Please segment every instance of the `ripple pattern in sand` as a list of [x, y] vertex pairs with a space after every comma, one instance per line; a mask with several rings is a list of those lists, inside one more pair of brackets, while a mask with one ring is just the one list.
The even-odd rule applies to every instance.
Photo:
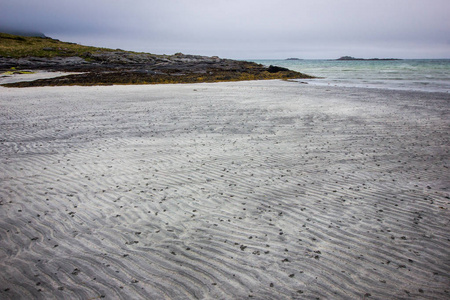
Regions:
[[1, 130], [0, 201], [0, 299], [244, 299], [396, 299], [412, 297], [427, 299], [448, 299], [450, 279], [449, 147], [449, 96], [441, 94], [310, 87], [287, 82], [266, 82], [120, 87], [2, 89], [0, 121]]

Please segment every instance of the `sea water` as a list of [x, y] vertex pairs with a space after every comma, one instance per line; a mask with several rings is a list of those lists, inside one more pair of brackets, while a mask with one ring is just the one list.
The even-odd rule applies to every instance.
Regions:
[[450, 59], [433, 59], [415, 60], [408, 59], [404, 60], [351, 60], [347, 61], [335, 60], [251, 60], [267, 66], [272, 65], [289, 68], [290, 69], [320, 78], [315, 79], [301, 80], [301, 81], [316, 85], [331, 85], [351, 87], [360, 87], [390, 89], [450, 93]]

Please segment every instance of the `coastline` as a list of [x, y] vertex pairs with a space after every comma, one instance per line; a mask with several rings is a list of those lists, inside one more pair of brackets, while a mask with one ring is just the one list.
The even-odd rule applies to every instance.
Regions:
[[220, 58], [216, 56], [208, 56], [184, 54], [180, 52], [172, 55], [162, 55], [80, 45], [75, 43], [65, 42], [46, 37], [38, 37], [18, 36], [4, 33], [0, 33], [0, 72], [7, 75], [17, 73], [29, 73], [47, 71], [72, 73], [65, 76], [48, 77], [31, 81], [23, 80], [16, 82], [8, 82], [1, 85], [8, 87], [65, 86], [125, 85], [218, 82], [262, 80], [314, 78], [309, 75], [276, 66], [266, 66], [246, 61]]
[[23, 89], [0, 88], [2, 138], [0, 164], [1, 177], [0, 244], [0, 297], [5, 299], [24, 298], [93, 298], [142, 299], [249, 298], [263, 299], [284, 298], [364, 298], [384, 299], [410, 297], [445, 299], [449, 297], [449, 171], [449, 94], [315, 86], [277, 80], [224, 83], [75, 87], [46, 87]]
[[1, 75], [13, 73], [52, 71], [73, 73], [65, 76], [49, 77], [32, 81], [26, 80], [15, 82], [3, 83], [5, 87], [67, 86], [123, 85], [217, 82], [282, 79], [314, 78], [306, 74], [275, 66], [265, 66], [251, 62], [220, 58], [216, 56], [208, 56], [184, 54], [180, 52], [172, 55], [161, 55], [146, 53], [79, 45], [75, 43], [65, 42], [46, 37], [17, 36], [0, 32], [0, 72], [5, 72]]

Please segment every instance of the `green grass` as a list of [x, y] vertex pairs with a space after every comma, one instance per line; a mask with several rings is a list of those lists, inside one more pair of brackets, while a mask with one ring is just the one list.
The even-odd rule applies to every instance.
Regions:
[[31, 56], [36, 57], [45, 57], [49, 58], [54, 57], [83, 56], [88, 52], [92, 53], [100, 51], [118, 51], [110, 49], [80, 45], [73, 43], [61, 42], [61, 41], [49, 38], [33, 37], [27, 37], [12, 35], [4, 33], [0, 33], [0, 56], [5, 57], [19, 58]]

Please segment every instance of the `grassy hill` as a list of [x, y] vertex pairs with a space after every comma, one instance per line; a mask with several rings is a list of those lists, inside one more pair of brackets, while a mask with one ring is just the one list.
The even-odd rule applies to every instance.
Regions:
[[63, 42], [56, 39], [37, 37], [29, 37], [13, 35], [4, 33], [0, 33], [0, 56], [5, 57], [17, 58], [26, 57], [44, 57], [48, 58], [57, 57], [83, 56], [86, 52], [113, 51], [118, 51], [111, 49], [80, 45], [75, 43]]

